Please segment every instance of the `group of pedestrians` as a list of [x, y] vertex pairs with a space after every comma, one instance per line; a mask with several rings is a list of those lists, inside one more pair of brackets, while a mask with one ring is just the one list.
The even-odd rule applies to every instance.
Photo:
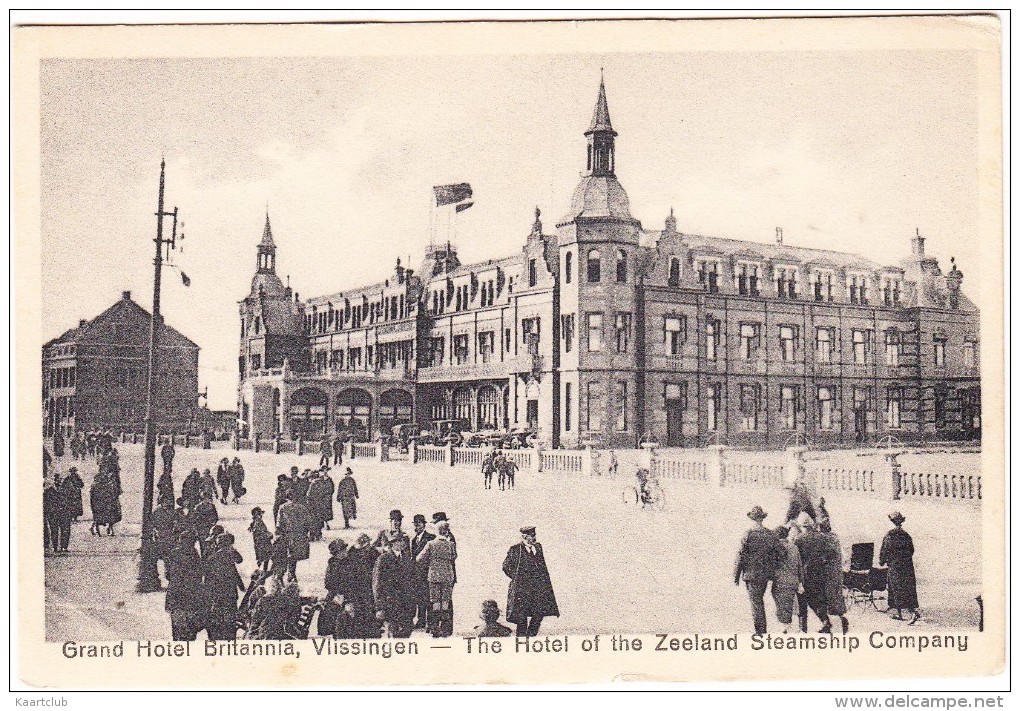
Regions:
[[[44, 550], [59, 554], [68, 552], [71, 540], [72, 524], [84, 515], [83, 493], [86, 487], [77, 467], [72, 465], [64, 475], [55, 465], [56, 461], [64, 457], [66, 444], [64, 437], [58, 430], [53, 437], [52, 452], [43, 447], [43, 506]], [[94, 456], [98, 462], [98, 471], [89, 489], [89, 504], [92, 516], [91, 535], [115, 535], [115, 525], [122, 520], [120, 497], [122, 493], [119, 452], [113, 445], [113, 435], [109, 432], [76, 432], [70, 437], [70, 450], [72, 461]]]
[[54, 473], [52, 479], [44, 480], [43, 502], [44, 550], [56, 553], [67, 553], [70, 542], [72, 523], [83, 515], [83, 507], [82, 494], [85, 484], [79, 475], [76, 467], [71, 467], [66, 476], [61, 477], [59, 473]]
[[[843, 555], [841, 542], [833, 530], [823, 497], [816, 508], [800, 483], [793, 489], [786, 521], [774, 530], [767, 529], [763, 523], [768, 514], [759, 506], [754, 506], [746, 515], [755, 523], [742, 539], [735, 568], [734, 580], [737, 585], [743, 579], [749, 595], [755, 632], [764, 634], [767, 630], [764, 596], [770, 585], [777, 617], [784, 634], [790, 631], [795, 610], [799, 632], [808, 632], [809, 609], [823, 623], [818, 632], [824, 634], [833, 633], [833, 617], [838, 618], [843, 635], [849, 631], [844, 586]], [[888, 607], [896, 612], [895, 619], [904, 619], [901, 614], [903, 609], [913, 612], [912, 625], [920, 619], [912, 557], [913, 545], [909, 535], [901, 527], [905, 518], [897, 511], [888, 516], [895, 526], [885, 537], [879, 558], [879, 566], [888, 566]]]
[[514, 489], [515, 479], [519, 467], [515, 461], [507, 456], [502, 450], [497, 449], [486, 453], [482, 460], [481, 469], [483, 476], [484, 489], [491, 489], [494, 474], [497, 478], [497, 482], [500, 490]]
[[56, 457], [63, 457], [66, 448], [70, 449], [70, 454], [74, 460], [84, 460], [88, 457], [97, 457], [108, 451], [112, 447], [114, 436], [112, 431], [93, 431], [85, 432], [77, 429], [71, 436], [69, 441], [65, 441], [63, 434], [58, 429], [53, 438], [53, 452]]

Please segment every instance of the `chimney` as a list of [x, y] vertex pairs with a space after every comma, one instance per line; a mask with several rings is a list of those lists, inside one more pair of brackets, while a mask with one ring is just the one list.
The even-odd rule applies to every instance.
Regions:
[[925, 251], [924, 246], [925, 238], [919, 235], [919, 228], [916, 228], [916, 232], [915, 236], [911, 241], [912, 252], [913, 256], [919, 259], [923, 259], [925, 255]]
[[776, 245], [783, 245], [783, 227], [776, 227]]
[[131, 291], [127, 290], [126, 290], [122, 292], [122, 299], [125, 300], [130, 300], [131, 298]]
[[80, 319], [79, 324], [79, 328], [83, 328], [87, 323], [87, 320], [83, 319]]

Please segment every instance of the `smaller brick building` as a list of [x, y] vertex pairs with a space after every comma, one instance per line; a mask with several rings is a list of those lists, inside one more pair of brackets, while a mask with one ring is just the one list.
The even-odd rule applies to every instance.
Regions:
[[[151, 314], [132, 300], [130, 292], [124, 291], [122, 298], [91, 321], [82, 320], [77, 327], [46, 343], [42, 348], [43, 410], [44, 436], [51, 437], [58, 429], [66, 436], [76, 431], [107, 430], [141, 431], [144, 426], [148, 372], [148, 351]], [[198, 368], [199, 346], [164, 323], [159, 340], [156, 422], [163, 431], [185, 432], [194, 424], [198, 409]]]

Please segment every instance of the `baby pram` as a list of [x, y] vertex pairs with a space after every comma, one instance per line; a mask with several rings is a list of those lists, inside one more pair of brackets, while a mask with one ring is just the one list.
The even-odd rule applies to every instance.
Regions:
[[310, 596], [287, 599], [279, 595], [275, 596], [274, 604], [269, 609], [260, 609], [259, 602], [266, 596], [262, 584], [267, 574], [254, 576], [240, 603], [237, 616], [237, 623], [242, 639], [307, 639], [316, 614], [322, 606], [317, 598]]
[[874, 553], [874, 543], [854, 543], [851, 548], [851, 558], [849, 567], [843, 574], [844, 598], [848, 607], [858, 604], [871, 604], [875, 609], [879, 609], [878, 600], [884, 600], [886, 596], [878, 593], [885, 593], [887, 589], [887, 569], [873, 567]]

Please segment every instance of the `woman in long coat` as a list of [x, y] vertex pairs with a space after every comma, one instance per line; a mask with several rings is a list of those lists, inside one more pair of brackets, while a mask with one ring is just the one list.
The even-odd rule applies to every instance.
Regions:
[[914, 549], [911, 536], [901, 528], [905, 518], [901, 513], [895, 512], [889, 516], [895, 527], [884, 536], [879, 555], [879, 566], [888, 566], [888, 596], [889, 608], [897, 610], [893, 619], [904, 619], [901, 612], [904, 608], [913, 612], [912, 624], [916, 623], [920, 618], [913, 558]]
[[68, 509], [68, 514], [72, 520], [76, 520], [83, 515], [83, 507], [82, 494], [84, 487], [84, 482], [78, 474], [76, 467], [71, 467], [67, 476], [63, 479], [61, 484], [65, 499], [65, 504]]
[[313, 520], [313, 540], [321, 540], [323, 525], [328, 529], [329, 522], [333, 520], [333, 494], [336, 486], [326, 471], [318, 472], [311, 481], [307, 497], [308, 507]]
[[107, 535], [114, 536], [114, 525], [122, 520], [122, 512], [119, 498], [121, 494], [119, 484], [112, 474], [104, 474], [97, 477], [90, 490], [90, 503], [93, 517], [92, 534], [99, 535], [99, 526], [107, 526]]
[[292, 494], [291, 499], [280, 507], [277, 528], [277, 532], [283, 535], [287, 543], [288, 559], [288, 572], [292, 580], [297, 580], [296, 569], [298, 561], [307, 560], [310, 556], [310, 535], [312, 531], [312, 521], [307, 506], [302, 498]]

